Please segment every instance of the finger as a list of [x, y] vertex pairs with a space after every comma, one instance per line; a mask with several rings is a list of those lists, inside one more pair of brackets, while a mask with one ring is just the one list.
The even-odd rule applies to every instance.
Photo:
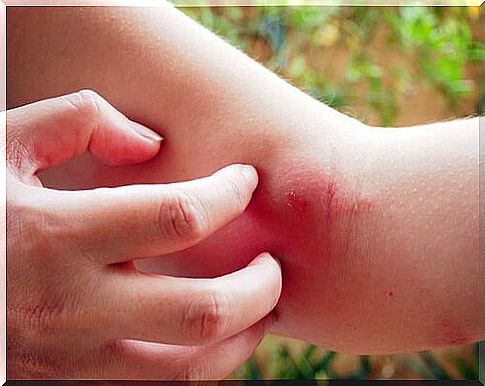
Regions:
[[197, 380], [220, 379], [227, 377], [230, 373], [243, 364], [255, 350], [260, 343], [271, 322], [266, 317], [265, 319], [236, 335], [218, 342], [202, 346], [175, 346], [135, 341], [119, 341], [106, 347], [102, 355], [102, 362], [106, 362], [107, 378], [115, 377], [126, 379], [179, 380]]
[[68, 235], [75, 235], [79, 247], [101, 262], [107, 264], [122, 262], [138, 257], [150, 257], [173, 252], [192, 246], [229, 222], [242, 213], [246, 207], [257, 184], [257, 175], [254, 168], [244, 165], [233, 165], [223, 169], [209, 177], [182, 183], [163, 185], [139, 185], [90, 191], [64, 192], [54, 191], [52, 197], [52, 210], [56, 212], [59, 222], [69, 224], [64, 228]]
[[161, 138], [158, 134], [139, 124], [130, 120], [120, 113], [105, 100], [93, 91], [85, 90], [79, 92], [51, 99], [45, 100], [7, 111], [7, 158], [16, 165], [33, 174], [38, 171], [63, 162], [83, 153], [88, 150], [95, 156], [108, 164], [124, 164], [144, 161], [150, 159], [158, 152]]
[[101, 295], [105, 305], [100, 315], [109, 315], [110, 324], [101, 333], [114, 339], [119, 338], [170, 344], [186, 344], [191, 345], [208, 343], [226, 338], [246, 329], [270, 313], [278, 301], [281, 291], [281, 272], [278, 262], [267, 253], [262, 253], [246, 267], [236, 272], [214, 279], [191, 279], [118, 272], [109, 279], [104, 279], [107, 284]]

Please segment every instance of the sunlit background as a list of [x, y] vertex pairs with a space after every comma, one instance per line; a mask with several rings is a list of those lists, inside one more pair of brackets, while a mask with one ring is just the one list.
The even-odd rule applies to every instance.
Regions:
[[[226, 7], [180, 8], [187, 14], [282, 77], [324, 103], [367, 123], [380, 126], [405, 126], [479, 114], [485, 105], [485, 94], [479, 90], [485, 81], [484, 61], [485, 55], [481, 37], [485, 24], [478, 7]], [[331, 352], [302, 342], [269, 336], [250, 360], [233, 374], [232, 378], [247, 379], [345, 378], [358, 379], [478, 379], [478, 345], [469, 345], [434, 351], [409, 354], [378, 356], [354, 356]]]

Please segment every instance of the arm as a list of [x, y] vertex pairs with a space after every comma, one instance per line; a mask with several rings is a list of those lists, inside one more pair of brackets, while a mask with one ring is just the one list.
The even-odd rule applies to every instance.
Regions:
[[284, 287], [274, 331], [343, 351], [364, 353], [414, 350], [472, 341], [484, 336], [479, 330], [478, 221], [478, 120], [467, 120], [416, 128], [388, 129], [367, 127], [323, 105], [283, 81], [174, 9], [95, 8], [9, 9], [9, 80], [8, 101], [11, 106], [81, 88], [94, 88], [130, 117], [160, 131], [165, 138], [160, 156], [147, 164], [113, 169], [86, 157], [43, 177], [47, 184], [65, 189], [142, 182], [170, 182], [202, 176], [228, 163], [241, 162], [257, 166], [261, 179], [251, 205], [244, 215], [202, 244], [175, 256], [172, 260], [154, 261], [160, 271], [196, 276], [215, 276], [243, 266], [259, 251], [268, 250], [280, 258], [284, 272]]

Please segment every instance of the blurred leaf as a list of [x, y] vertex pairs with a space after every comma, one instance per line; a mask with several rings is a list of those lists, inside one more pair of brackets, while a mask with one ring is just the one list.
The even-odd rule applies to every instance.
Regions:
[[457, 356], [454, 360], [454, 365], [455, 367], [458, 371], [460, 375], [460, 378], [465, 379], [478, 379], [478, 374], [477, 369], [472, 366], [470, 366], [466, 363], [464, 359]]
[[425, 351], [420, 353], [421, 358], [432, 375], [432, 379], [446, 380], [451, 379], [446, 371], [435, 358], [432, 353], [428, 351]]

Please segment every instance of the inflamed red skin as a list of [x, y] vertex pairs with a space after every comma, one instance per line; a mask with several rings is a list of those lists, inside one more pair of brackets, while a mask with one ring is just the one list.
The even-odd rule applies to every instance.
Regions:
[[[272, 136], [224, 137], [221, 130], [215, 137], [190, 135], [183, 137], [184, 132], [163, 133], [166, 138], [159, 155], [148, 163], [115, 169], [96, 163], [88, 156], [51, 172], [44, 180], [47, 185], [67, 189], [142, 183], [169, 183], [205, 176], [227, 164], [239, 162], [251, 164], [258, 168], [259, 184], [249, 206], [243, 215], [195, 247], [173, 255], [138, 261], [140, 269], [156, 273], [195, 277], [215, 277], [241, 268], [262, 251], [268, 251], [280, 260], [283, 270], [283, 293], [276, 309], [277, 320], [272, 329], [274, 333], [307, 341], [329, 349], [350, 353], [367, 354], [412, 351], [470, 341], [478, 334], [469, 328], [478, 324], [460, 315], [469, 315], [456, 307], [468, 308], [466, 299], [453, 305], [452, 311], [440, 288], [430, 284], [442, 281], [443, 274], [448, 286], [458, 287], [454, 273], [430, 258], [437, 247], [425, 240], [439, 240], [438, 222], [433, 222], [433, 237], [421, 240], [418, 235], [425, 230], [422, 224], [417, 224], [410, 212], [401, 210], [401, 201], [413, 196], [413, 188], [402, 175], [375, 173], [390, 164], [374, 156], [382, 153], [370, 133], [365, 128], [347, 129], [343, 127], [334, 132], [323, 129], [280, 136], [275, 141]], [[436, 218], [431, 199], [430, 204], [422, 203], [420, 218]], [[427, 304], [434, 304], [434, 311], [429, 317]], [[392, 189], [393, 183], [402, 198], [397, 199]], [[333, 153], [334, 143], [339, 147]]]
[[[290, 330], [293, 336], [320, 344], [331, 342], [336, 332], [332, 324], [338, 325], [341, 314], [331, 311], [339, 307], [351, 293], [341, 293], [340, 298], [332, 289], [346, 284], [341, 269], [341, 262], [354, 240], [353, 226], [355, 218], [362, 218], [374, 209], [371, 200], [361, 197], [358, 192], [352, 191], [342, 177], [332, 176], [319, 165], [302, 162], [281, 164], [269, 173], [263, 168], [259, 168], [260, 183], [249, 206], [243, 215], [205, 241], [187, 250], [169, 257], [162, 257], [151, 264], [151, 270], [155, 266], [157, 271], [176, 275], [198, 277], [213, 277], [239, 269], [250, 261], [251, 257], [263, 251], [268, 251], [278, 258], [283, 268], [283, 293], [275, 312], [278, 317], [273, 330], [287, 336]], [[315, 335], [315, 329], [320, 331]]]
[[[434, 210], [434, 195], [412, 210], [421, 211], [417, 217], [401, 206], [413, 196], [415, 173], [410, 181], [405, 175], [380, 173], [396, 162], [376, 158], [384, 149], [374, 147], [382, 141], [372, 141], [372, 133], [365, 128], [347, 129], [342, 128], [334, 133], [324, 129], [277, 138], [273, 143], [271, 137], [204, 137], [192, 135], [180, 139], [179, 131], [167, 136], [159, 155], [149, 163], [115, 169], [94, 162], [88, 157], [60, 168], [44, 178], [47, 185], [67, 189], [142, 183], [167, 183], [205, 176], [227, 164], [239, 162], [252, 164], [258, 169], [259, 183], [249, 206], [243, 215], [197, 246], [174, 255], [139, 261], [139, 268], [157, 273], [194, 277], [214, 277], [241, 268], [262, 251], [268, 251], [280, 260], [283, 270], [283, 293], [276, 309], [277, 320], [271, 332], [311, 342], [326, 348], [349, 353], [368, 354], [413, 351], [471, 341], [477, 335], [475, 319], [479, 316], [466, 312], [477, 293], [472, 286], [466, 286], [469, 294], [451, 307], [441, 288], [432, 283], [442, 283], [445, 276], [447, 288], [460, 288], [461, 277], [438, 263], [444, 259], [433, 255], [439, 247], [440, 234], [446, 231], [435, 218], [447, 219]], [[431, 237], [418, 237], [426, 228], [422, 221], [427, 218], [432, 222]], [[333, 143], [338, 143], [337, 157], [332, 153]], [[412, 160], [419, 156], [419, 149], [408, 158]], [[433, 311], [430, 315], [428, 304], [433, 304]], [[474, 251], [471, 245], [470, 251], [460, 252], [465, 255]], [[470, 283], [478, 283], [478, 278], [471, 278]]]
[[[238, 145], [242, 156], [220, 152], [215, 156], [209, 152], [196, 152], [192, 146], [173, 146], [174, 138], [166, 138], [159, 155], [149, 163], [114, 169], [103, 165], [87, 156], [44, 175], [44, 182], [49, 186], [56, 186], [63, 189], [75, 189], [107, 185], [112, 186], [136, 183], [169, 183], [208, 175], [226, 164], [240, 162], [252, 164], [258, 169], [259, 184], [247, 209], [240, 217], [196, 246], [173, 255], [139, 260], [136, 265], [141, 269], [155, 273], [190, 277], [215, 277], [240, 269], [262, 251], [268, 251], [281, 261], [283, 276], [283, 292], [275, 311], [277, 320], [272, 329], [273, 332], [314, 343], [330, 349], [349, 352], [361, 352], [361, 346], [353, 347], [375, 322], [369, 320], [389, 312], [382, 306], [389, 303], [386, 293], [393, 287], [382, 289], [379, 282], [369, 285], [369, 279], [364, 283], [356, 276], [363, 272], [372, 280], [373, 241], [362, 243], [367, 219], [375, 214], [379, 206], [375, 198], [360, 186], [352, 171], [325, 155], [331, 152], [322, 150], [330, 140], [320, 131], [309, 138], [287, 137], [285, 142], [260, 144]], [[377, 296], [358, 295], [370, 287]], [[357, 311], [363, 304], [365, 313]], [[311, 143], [318, 145], [314, 152]], [[190, 156], [190, 164], [183, 163]]]

